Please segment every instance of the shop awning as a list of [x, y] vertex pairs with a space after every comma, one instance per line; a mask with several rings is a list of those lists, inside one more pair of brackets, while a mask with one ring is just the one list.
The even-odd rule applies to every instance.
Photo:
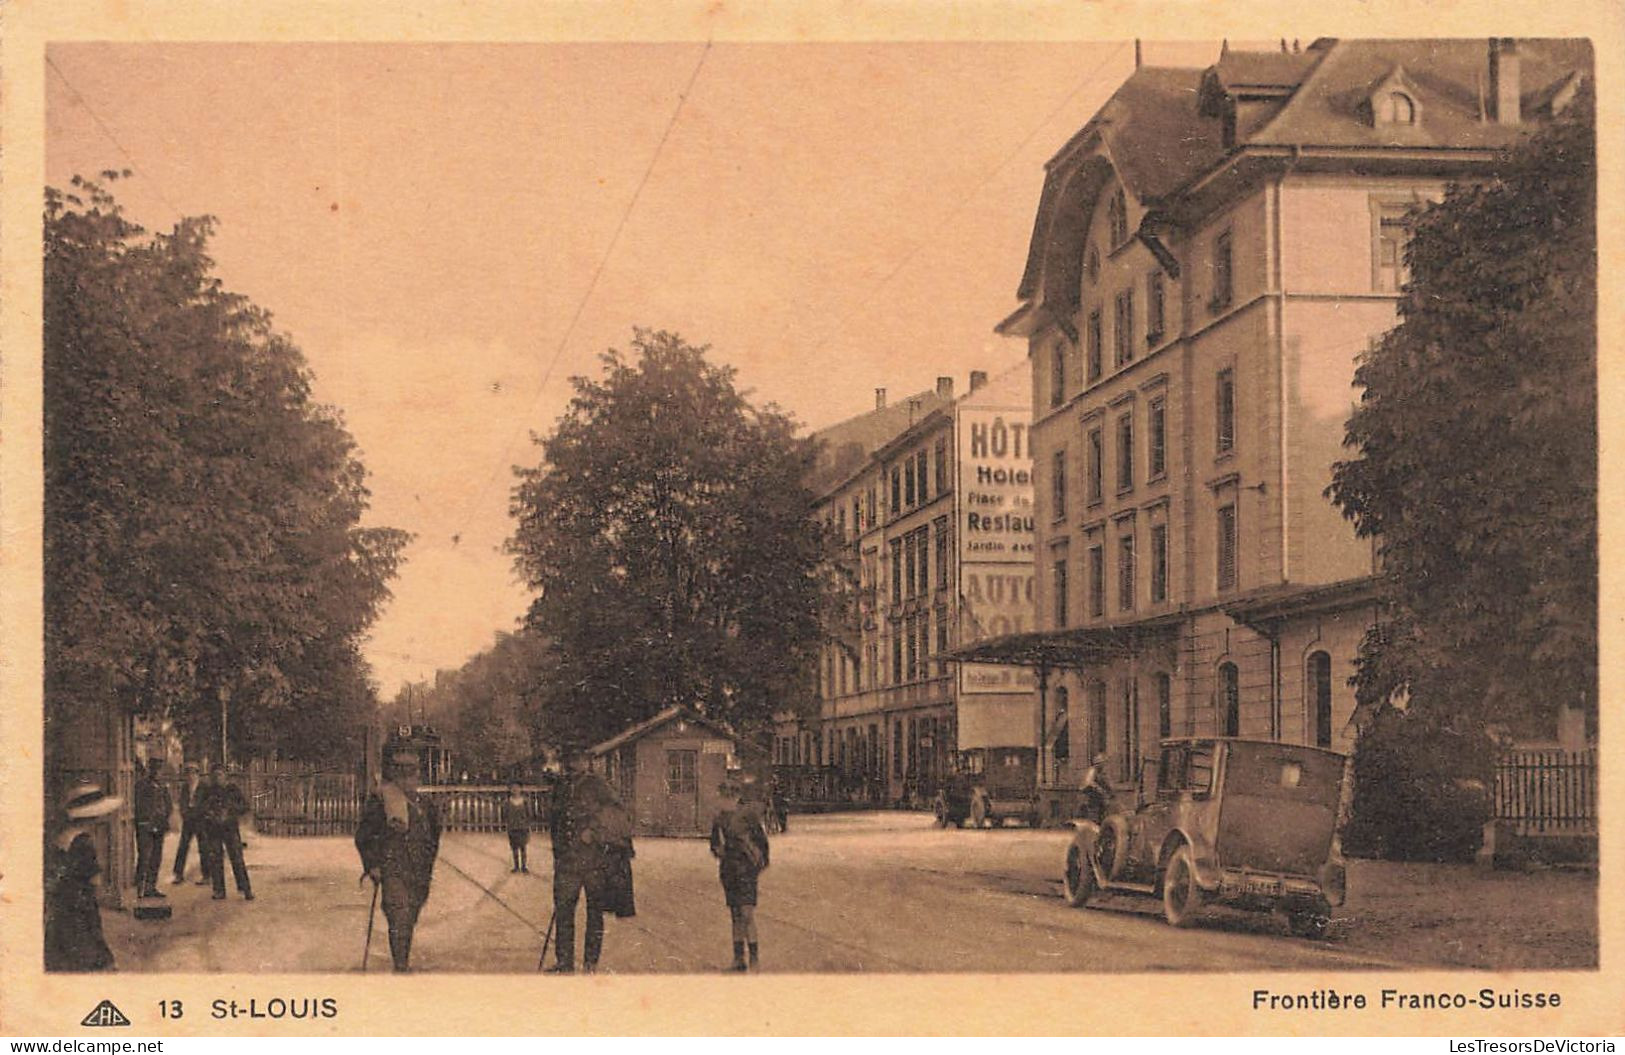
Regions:
[[1016, 665], [1048, 669], [1089, 667], [1136, 655], [1153, 645], [1168, 641], [1187, 617], [1180, 612], [1121, 625], [1017, 633], [985, 639], [944, 653], [943, 658], [959, 662]]

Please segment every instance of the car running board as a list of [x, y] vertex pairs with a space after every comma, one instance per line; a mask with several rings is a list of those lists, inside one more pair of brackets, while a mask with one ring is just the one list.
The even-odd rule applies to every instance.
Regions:
[[1102, 889], [1109, 892], [1129, 892], [1149, 895], [1157, 893], [1155, 884], [1145, 884], [1122, 881], [1112, 881], [1102, 884]]

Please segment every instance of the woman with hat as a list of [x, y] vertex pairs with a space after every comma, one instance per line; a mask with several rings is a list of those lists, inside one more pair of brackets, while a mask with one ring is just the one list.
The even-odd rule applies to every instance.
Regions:
[[94, 971], [114, 969], [114, 957], [104, 938], [94, 880], [102, 871], [91, 834], [83, 823], [112, 814], [123, 804], [119, 797], [106, 795], [98, 784], [81, 783], [69, 792], [63, 802], [63, 827], [47, 849], [46, 876], [45, 964], [50, 971]]

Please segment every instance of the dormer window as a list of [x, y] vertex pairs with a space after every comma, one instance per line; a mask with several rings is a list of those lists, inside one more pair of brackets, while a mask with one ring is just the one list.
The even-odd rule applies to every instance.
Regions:
[[1413, 126], [1419, 123], [1421, 108], [1417, 95], [1402, 67], [1397, 66], [1372, 88], [1362, 107], [1368, 120], [1376, 127]]
[[1408, 94], [1398, 91], [1391, 91], [1380, 102], [1380, 108], [1378, 112], [1378, 122], [1385, 124], [1415, 124], [1416, 110], [1414, 101]]

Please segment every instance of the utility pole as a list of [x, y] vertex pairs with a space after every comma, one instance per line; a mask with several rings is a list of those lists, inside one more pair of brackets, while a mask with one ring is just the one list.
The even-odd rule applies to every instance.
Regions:
[[228, 703], [229, 693], [225, 686], [221, 686], [216, 690], [220, 705], [220, 763], [228, 766]]

